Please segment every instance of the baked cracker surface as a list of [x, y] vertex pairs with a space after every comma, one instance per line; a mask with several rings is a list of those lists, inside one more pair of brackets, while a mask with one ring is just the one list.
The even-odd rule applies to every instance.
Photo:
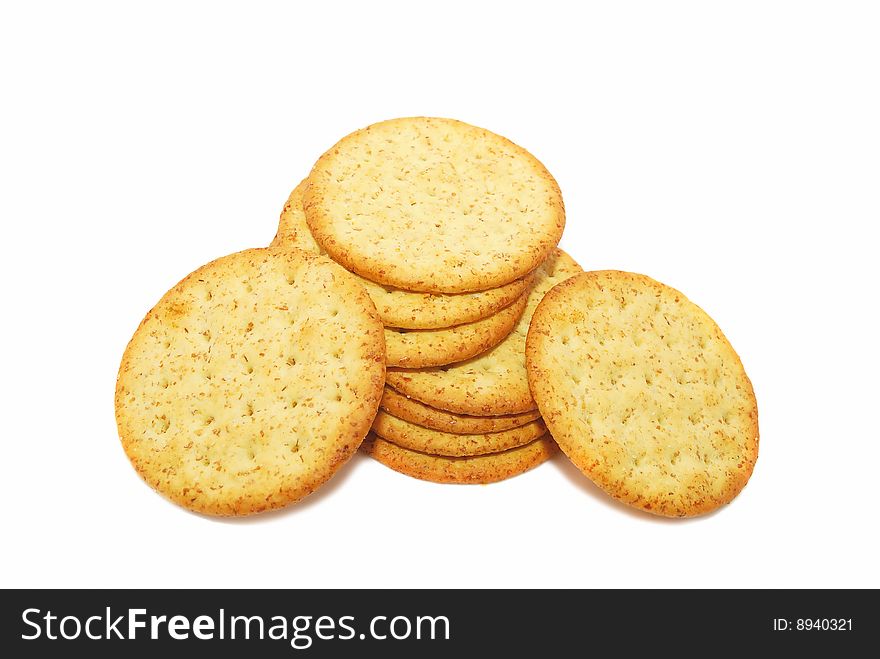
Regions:
[[550, 255], [562, 235], [565, 219], [562, 197], [557, 184], [545, 167], [525, 149], [492, 132], [453, 119], [410, 117], [380, 122], [348, 135], [321, 156], [310, 173], [304, 195], [304, 211], [313, 236], [334, 260], [369, 280], [413, 291], [452, 293], [478, 291], [501, 286], [527, 275]]
[[593, 481], [612, 496], [632, 506], [660, 515], [678, 517], [705, 514], [732, 500], [742, 490], [751, 475], [758, 453], [758, 413], [754, 391], [738, 356], [715, 322], [680, 292], [643, 275], [616, 271], [586, 272], [555, 287], [543, 299], [534, 314], [527, 342], [527, 363], [530, 385], [546, 424], [566, 455]]
[[117, 423], [123, 448], [140, 476], [163, 495], [190, 510], [213, 515], [243, 515], [277, 508], [299, 500], [324, 483], [351, 456], [369, 430], [384, 387], [384, 330], [373, 305], [354, 277], [326, 258], [311, 256], [299, 250], [252, 249], [220, 258], [198, 269], [165, 294], [143, 320], [126, 348], [119, 370], [115, 400]]

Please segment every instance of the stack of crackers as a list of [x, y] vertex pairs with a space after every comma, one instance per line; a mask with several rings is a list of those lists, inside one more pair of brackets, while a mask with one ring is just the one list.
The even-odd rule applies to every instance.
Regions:
[[372, 299], [385, 327], [388, 373], [380, 407], [364, 450], [390, 467], [416, 477], [441, 482], [491, 482], [513, 476], [545, 460], [555, 449], [529, 390], [525, 367], [525, 340], [531, 317], [540, 299], [555, 283], [581, 271], [571, 258], [556, 248], [566, 222], [562, 197], [556, 181], [534, 156], [505, 138], [458, 121], [425, 118], [391, 120], [346, 136], [318, 160], [310, 175], [293, 190], [283, 210], [273, 246], [293, 246], [315, 254], [325, 254], [357, 276]]
[[453, 120], [419, 117], [385, 121], [348, 135], [326, 152], [287, 198], [272, 246], [229, 255], [198, 269], [165, 295], [143, 321], [124, 354], [116, 391], [117, 422], [125, 451], [142, 477], [177, 504], [208, 514], [244, 514], [276, 508], [300, 499], [329, 479], [357, 448], [400, 473], [440, 483], [489, 483], [515, 476], [547, 460], [560, 448], [590, 479], [619, 500], [653, 513], [679, 517], [707, 512], [731, 500], [746, 484], [757, 456], [757, 411], [751, 386], [734, 351], [711, 319], [680, 293], [644, 276], [614, 271], [586, 272], [558, 246], [566, 220], [560, 188], [545, 167], [526, 150], [490, 131]]

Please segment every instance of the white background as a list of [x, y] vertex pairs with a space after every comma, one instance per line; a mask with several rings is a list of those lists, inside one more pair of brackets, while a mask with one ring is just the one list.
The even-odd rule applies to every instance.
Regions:
[[[2, 221], [2, 501], [0, 586], [406, 586], [758, 586], [880, 586], [878, 566], [878, 280], [876, 225], [880, 214], [880, 21], [876, 2], [458, 3], [157, 3], [21, 3], [0, 9], [0, 217]], [[270, 242], [285, 198], [321, 153], [346, 133], [377, 120], [417, 114], [455, 117], [500, 132], [534, 152], [559, 179], [569, 215], [562, 244], [588, 269], [615, 268], [644, 272], [685, 292], [717, 320], [741, 356], [758, 394], [762, 450], [752, 481], [734, 503], [706, 519], [673, 522], [630, 511], [608, 499], [562, 458], [509, 482], [488, 486], [440, 486], [407, 478], [359, 455], [322, 491], [285, 511], [247, 520], [219, 521], [188, 513], [154, 494], [132, 471], [117, 439], [112, 397], [118, 361], [141, 316], [181, 277], [216, 256]]]

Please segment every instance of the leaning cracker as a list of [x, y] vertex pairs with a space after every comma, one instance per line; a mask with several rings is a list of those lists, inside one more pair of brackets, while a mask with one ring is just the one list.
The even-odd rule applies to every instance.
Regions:
[[269, 247], [291, 247], [300, 249], [314, 255], [327, 255], [314, 239], [307, 225], [303, 211], [303, 193], [307, 184], [307, 179], [303, 179], [291, 192], [281, 212], [277, 232]]
[[399, 393], [390, 386], [386, 386], [379, 407], [399, 418], [424, 427], [451, 433], [466, 434], [494, 433], [522, 426], [540, 417], [540, 411], [534, 410], [514, 415], [488, 416], [483, 417], [477, 416], [461, 415], [432, 407]]
[[496, 414], [518, 414], [537, 408], [529, 389], [525, 363], [525, 342], [532, 314], [545, 293], [558, 283], [582, 271], [572, 258], [558, 249], [537, 271], [535, 283], [530, 293], [526, 308], [515, 329], [500, 344], [475, 358], [445, 367], [428, 369], [389, 369], [386, 378], [388, 383], [398, 391], [431, 406], [459, 414], [482, 416]]
[[370, 433], [361, 445], [361, 450], [386, 466], [398, 472], [418, 479], [440, 483], [473, 484], [486, 484], [501, 481], [521, 474], [543, 463], [557, 452], [558, 448], [548, 434], [526, 445], [498, 453], [471, 457], [440, 457], [403, 448]]
[[548, 431], [540, 419], [513, 429], [493, 433], [471, 434], [466, 435], [444, 432], [420, 426], [396, 417], [380, 409], [372, 425], [372, 431], [379, 436], [404, 448], [434, 455], [449, 456], [468, 456], [494, 453], [526, 444], [543, 435]]
[[534, 315], [527, 343], [528, 375], [533, 392], [547, 424], [563, 451], [583, 472], [610, 495], [630, 505], [659, 515], [680, 517], [704, 514], [732, 500], [747, 483], [758, 455], [758, 413], [753, 389], [739, 358], [715, 322], [704, 311], [678, 291], [642, 275], [616, 271], [587, 272], [554, 288], [543, 300]]
[[[476, 321], [488, 317], [506, 307], [522, 296], [532, 284], [533, 272], [524, 277], [499, 287], [473, 293], [439, 294], [413, 292], [382, 285], [363, 278], [359, 278], [373, 301], [385, 326], [407, 329], [424, 329], [445, 328]], [[280, 216], [279, 227], [271, 246], [292, 246], [316, 254], [326, 254], [312, 236], [308, 227], [302, 205], [302, 196], [306, 183], [305, 179], [291, 193]]]
[[395, 328], [385, 328], [388, 366], [418, 368], [444, 365], [466, 360], [485, 351], [501, 342], [515, 327], [526, 306], [528, 296], [524, 294], [509, 306], [486, 318], [469, 323], [448, 328], [419, 330], [403, 330]]
[[558, 184], [542, 164], [526, 150], [489, 131], [450, 119], [412, 117], [380, 122], [346, 136], [322, 156], [311, 171], [304, 195], [304, 211], [313, 236], [334, 260], [367, 279], [411, 291], [450, 293], [477, 291], [501, 286], [528, 274], [549, 256], [561, 237], [566, 217]]
[[135, 469], [149, 484], [172, 501], [192, 510], [213, 515], [242, 515], [277, 508], [301, 499], [325, 482], [353, 454], [370, 427], [384, 386], [384, 329], [367, 295], [351, 275], [328, 259], [296, 250], [251, 249], [215, 260], [192, 273], [170, 290], [144, 318], [123, 354], [115, 396], [117, 423], [122, 444]]

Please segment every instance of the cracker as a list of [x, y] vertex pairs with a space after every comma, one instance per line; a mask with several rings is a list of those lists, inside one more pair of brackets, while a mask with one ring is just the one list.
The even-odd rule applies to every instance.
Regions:
[[485, 351], [501, 342], [515, 327], [526, 306], [527, 295], [523, 295], [511, 305], [488, 317], [477, 321], [448, 328], [419, 330], [406, 330], [395, 328], [385, 328], [385, 339], [387, 350], [387, 364], [391, 366], [415, 368], [445, 365], [468, 359]]
[[435, 408], [403, 395], [387, 385], [379, 406], [398, 418], [429, 428], [446, 432], [461, 434], [493, 433], [520, 427], [540, 417], [539, 411], [534, 410], [514, 415], [488, 416], [482, 417], [456, 414]]
[[314, 255], [327, 255], [314, 239], [308, 228], [302, 206], [303, 200], [303, 193], [307, 184], [307, 179], [303, 179], [291, 192], [280, 214], [278, 229], [269, 247], [291, 247], [300, 249]]
[[301, 499], [325, 482], [353, 454], [370, 427], [382, 393], [384, 377], [384, 340], [381, 322], [366, 294], [349, 273], [327, 259], [296, 250], [251, 249], [215, 260], [193, 272], [168, 292], [145, 317], [124, 352], [118, 376], [115, 400], [119, 434], [126, 453], [142, 478], [166, 497], [191, 510], [214, 515], [242, 515], [277, 508]]
[[627, 504], [658, 515], [681, 517], [707, 513], [732, 500], [747, 483], [758, 455], [758, 413], [753, 389], [737, 354], [712, 318], [678, 291], [642, 275], [616, 271], [586, 272], [552, 289], [535, 312], [527, 343], [528, 374], [533, 393], [550, 431], [568, 457], [603, 490]]
[[471, 484], [486, 484], [501, 481], [521, 474], [543, 463], [559, 450], [548, 434], [526, 445], [498, 453], [472, 457], [440, 457], [406, 449], [370, 433], [361, 446], [362, 451], [393, 470], [418, 479], [440, 483]]
[[[359, 278], [373, 301], [385, 326], [406, 329], [425, 329], [446, 328], [486, 318], [508, 306], [523, 295], [530, 288], [534, 272], [500, 287], [472, 293], [440, 294], [413, 292], [379, 284], [363, 278]], [[302, 195], [307, 181], [303, 181], [293, 190], [280, 216], [279, 227], [271, 246], [292, 246], [316, 254], [326, 254], [314, 239], [309, 230], [302, 207]]]
[[526, 444], [545, 434], [548, 430], [540, 419], [516, 428], [493, 433], [471, 434], [463, 434], [449, 433], [423, 427], [398, 418], [380, 409], [372, 425], [372, 431], [379, 436], [405, 448], [434, 455], [451, 456], [468, 456], [494, 453]]
[[431, 406], [459, 414], [481, 416], [497, 414], [518, 414], [537, 408], [529, 389], [525, 365], [525, 343], [531, 316], [544, 294], [557, 284], [582, 271], [573, 259], [558, 248], [553, 256], [538, 269], [535, 282], [529, 297], [526, 308], [515, 329], [500, 344], [475, 358], [445, 367], [426, 369], [389, 369], [386, 378], [388, 383], [398, 391]]
[[549, 256], [561, 237], [566, 215], [557, 183], [542, 164], [526, 150], [489, 131], [450, 119], [412, 117], [381, 122], [347, 135], [321, 157], [311, 171], [304, 195], [304, 211], [313, 236], [334, 260], [367, 279], [411, 291], [451, 293], [478, 291], [501, 286], [528, 274]]

